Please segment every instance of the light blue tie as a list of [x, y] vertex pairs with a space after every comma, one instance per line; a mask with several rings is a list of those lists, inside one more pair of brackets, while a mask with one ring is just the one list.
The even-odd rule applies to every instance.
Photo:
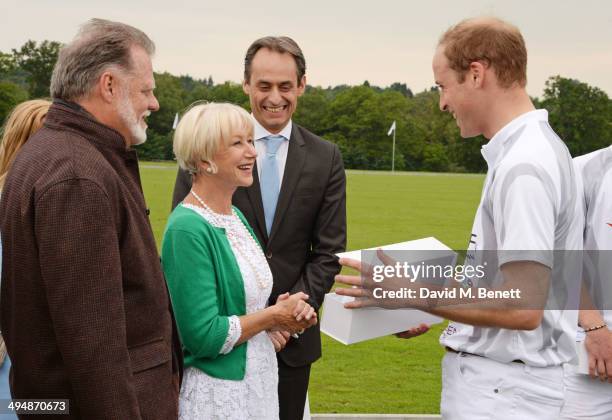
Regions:
[[280, 189], [280, 180], [277, 160], [276, 156], [278, 149], [284, 140], [283, 136], [272, 135], [263, 139], [266, 145], [266, 153], [262, 160], [260, 184], [265, 217], [266, 229], [269, 236], [274, 218], [276, 208]]

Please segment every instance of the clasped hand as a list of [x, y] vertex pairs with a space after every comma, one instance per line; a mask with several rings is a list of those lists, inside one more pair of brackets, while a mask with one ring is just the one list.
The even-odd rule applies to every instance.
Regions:
[[311, 327], [317, 323], [317, 314], [313, 307], [306, 302], [309, 296], [304, 293], [300, 292], [293, 295], [286, 293], [278, 296], [276, 303], [273, 307], [275, 310], [276, 327], [268, 331], [268, 335], [274, 346], [276, 352], [282, 350], [288, 342], [292, 334], [301, 333], [307, 328]]
[[285, 293], [279, 296], [276, 303], [273, 307], [275, 311], [275, 320], [276, 326], [272, 329], [286, 331], [290, 333], [301, 333], [305, 329], [317, 324], [317, 314], [313, 307], [307, 303], [308, 295], [302, 292], [299, 292], [292, 295]]

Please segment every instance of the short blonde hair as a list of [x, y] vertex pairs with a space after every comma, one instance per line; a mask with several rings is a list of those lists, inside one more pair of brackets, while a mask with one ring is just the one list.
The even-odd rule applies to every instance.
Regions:
[[444, 47], [444, 53], [449, 62], [449, 67], [458, 73], [458, 81], [463, 82], [471, 63], [481, 61], [492, 67], [496, 75], [500, 86], [504, 88], [509, 88], [516, 84], [525, 88], [527, 81], [527, 52], [524, 40], [518, 28], [511, 24], [494, 17], [482, 17], [464, 20], [452, 27], [444, 33], [439, 41], [439, 45]]
[[6, 176], [17, 153], [30, 137], [42, 127], [44, 119], [52, 103], [48, 100], [36, 99], [24, 102], [16, 106], [7, 118], [2, 131], [2, 137], [0, 147], [0, 191], [3, 188]]
[[228, 103], [208, 103], [193, 106], [181, 118], [174, 135], [173, 150], [180, 167], [192, 174], [199, 173], [199, 163], [203, 161], [209, 162], [213, 173], [217, 173], [217, 168], [212, 158], [217, 152], [222, 143], [227, 145], [237, 130], [246, 130], [252, 137], [254, 128], [252, 118], [242, 107]]

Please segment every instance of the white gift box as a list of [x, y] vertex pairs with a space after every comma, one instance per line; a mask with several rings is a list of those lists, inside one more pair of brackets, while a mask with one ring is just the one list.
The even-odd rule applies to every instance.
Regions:
[[325, 298], [323, 306], [323, 315], [320, 328], [323, 333], [346, 345], [405, 331], [411, 328], [416, 327], [423, 323], [429, 325], [443, 322], [442, 318], [415, 309], [401, 309], [391, 310], [379, 308], [371, 308], [348, 309], [344, 308], [344, 303], [354, 299], [351, 297], [338, 295], [334, 293], [328, 293]]
[[[400, 332], [425, 324], [430, 325], [442, 322], [444, 319], [419, 310], [411, 309], [396, 309], [392, 310], [372, 307], [355, 309], [345, 309], [343, 304], [354, 299], [351, 297], [338, 295], [334, 293], [327, 293], [323, 305], [323, 311], [320, 329], [325, 334], [344, 344], [351, 344]], [[456, 254], [449, 248], [435, 238], [431, 237], [417, 240], [382, 246], [368, 249], [373, 250], [378, 249], [400, 251], [424, 251], [422, 252], [410, 252], [410, 258], [416, 261], [428, 261], [428, 257], [434, 259], [438, 265], [441, 261], [446, 260], [448, 264], [454, 265], [456, 261]], [[343, 257], [361, 260], [361, 250], [340, 253], [338, 257]], [[438, 251], [433, 255], [426, 251]], [[371, 264], [375, 261], [367, 261]]]
[[446, 251], [443, 253], [437, 252], [438, 256], [441, 254], [446, 254], [450, 257], [456, 258], [456, 253], [450, 248], [440, 241], [433, 237], [429, 237], [420, 239], [385, 245], [359, 250], [349, 251], [336, 254], [339, 258], [349, 258], [361, 261], [362, 251], [374, 251], [378, 249], [398, 251], [424, 251], [423, 253], [413, 252], [411, 254], [415, 261], [422, 256], [427, 256], [427, 251]]

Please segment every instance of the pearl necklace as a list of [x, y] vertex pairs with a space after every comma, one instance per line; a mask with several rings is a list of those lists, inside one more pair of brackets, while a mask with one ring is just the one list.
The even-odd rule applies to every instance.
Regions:
[[[226, 236], [232, 248], [236, 250], [242, 257], [242, 258], [248, 265], [255, 276], [256, 282], [261, 289], [265, 289], [269, 286], [268, 277], [269, 270], [266, 270], [267, 264], [263, 252], [255, 239], [249, 231], [239, 218], [239, 224], [246, 234], [249, 240], [248, 244], [243, 242], [231, 229], [226, 229]], [[221, 215], [212, 210], [192, 189], [190, 193], [199, 203], [211, 218], [215, 227], [223, 227], [222, 219], [224, 215]], [[249, 244], [251, 249], [256, 249], [259, 265], [255, 264], [248, 252]], [[232, 214], [224, 216], [231, 216], [235, 219], [238, 217], [234, 209], [232, 207]]]

